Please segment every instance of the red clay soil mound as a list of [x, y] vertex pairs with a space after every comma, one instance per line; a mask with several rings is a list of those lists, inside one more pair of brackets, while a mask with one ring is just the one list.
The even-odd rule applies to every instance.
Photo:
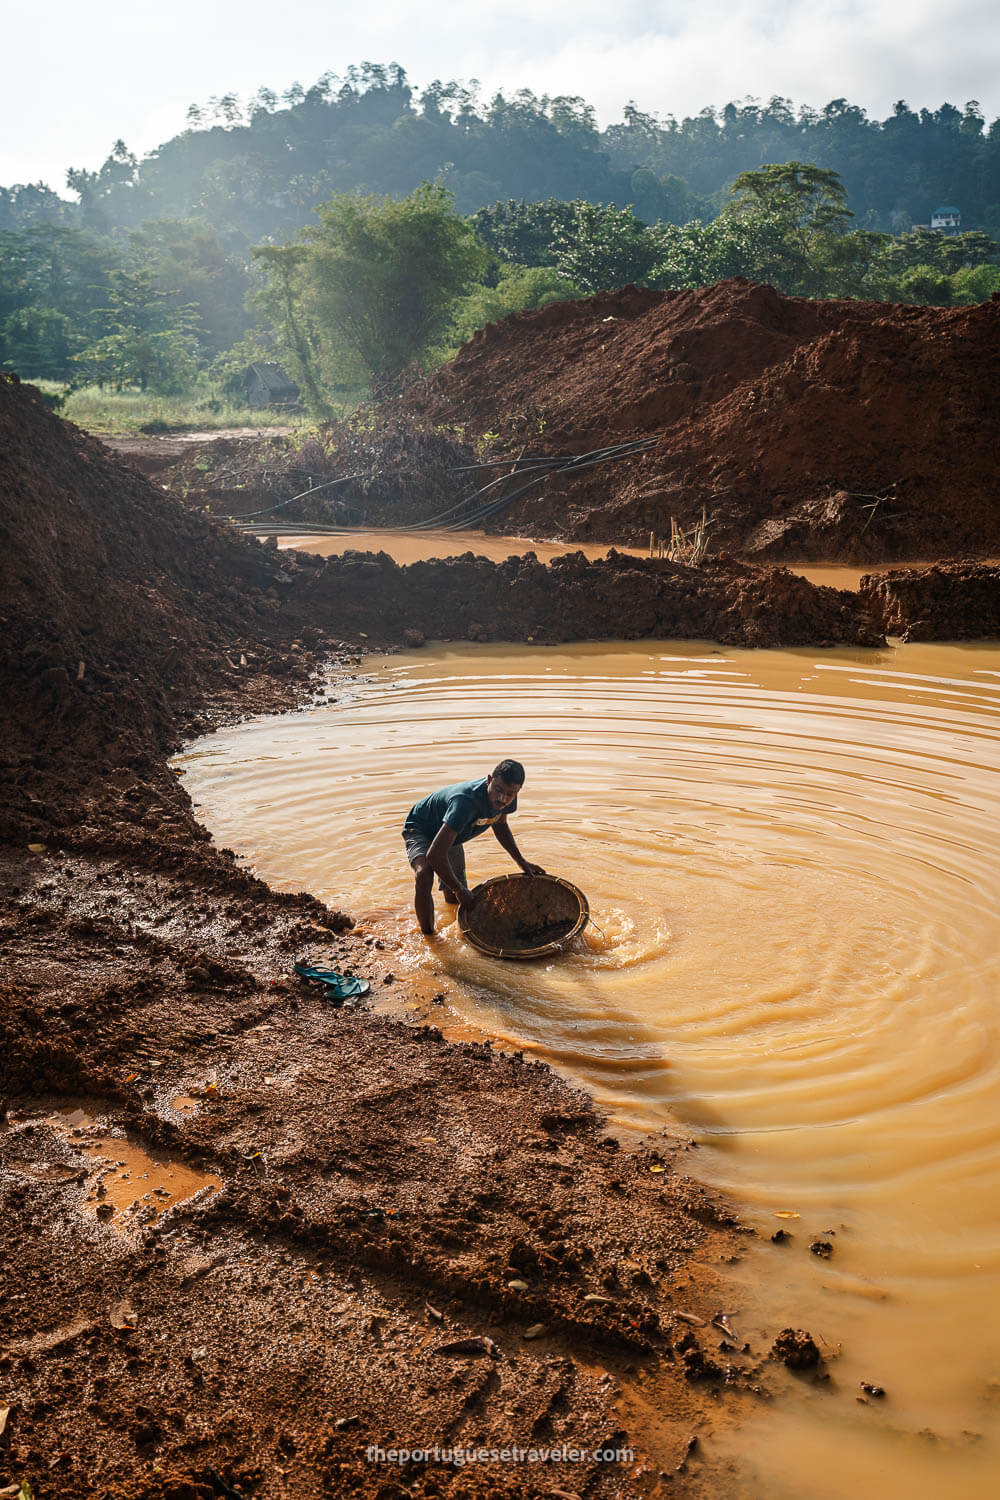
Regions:
[[117, 785], [124, 804], [137, 778], [171, 778], [159, 756], [191, 726], [190, 711], [208, 695], [245, 690], [251, 699], [254, 675], [276, 665], [289, 672], [267, 643], [265, 629], [299, 566], [227, 531], [152, 488], [140, 475], [115, 463], [102, 445], [52, 415], [31, 388], [5, 376], [0, 381], [0, 664], [0, 838], [33, 836], [76, 821], [94, 788]]
[[890, 304], [792, 298], [738, 278], [701, 290], [664, 293], [632, 289], [516, 315], [481, 331], [452, 363], [406, 397], [407, 410], [433, 424], [462, 424], [470, 437], [495, 431], [498, 452], [580, 452], [654, 433], [660, 442], [642, 455], [589, 469], [576, 478], [552, 478], [493, 521], [497, 528], [635, 543], [669, 531], [671, 516], [688, 528], [708, 509], [713, 545], [750, 556], [840, 561], [875, 561], [963, 552], [984, 557], [1000, 549], [996, 464], [1000, 423], [1000, 300], [956, 310]]

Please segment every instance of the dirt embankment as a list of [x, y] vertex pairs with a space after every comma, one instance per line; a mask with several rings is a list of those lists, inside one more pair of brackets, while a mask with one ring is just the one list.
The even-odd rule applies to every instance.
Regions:
[[[209, 842], [165, 756], [189, 733], [224, 717], [303, 701], [312, 669], [356, 629], [344, 600], [380, 614], [371, 575], [275, 554], [189, 512], [55, 417], [13, 380], [0, 381], [2, 779], [0, 783], [0, 880], [4, 966], [0, 992], [0, 1172], [6, 1253], [0, 1268], [0, 1406], [10, 1408], [0, 1440], [0, 1486], [27, 1480], [38, 1497], [198, 1500], [220, 1495], [308, 1497], [345, 1491], [423, 1495], [631, 1494], [698, 1493], [703, 1461], [689, 1439], [751, 1398], [766, 1350], [737, 1348], [712, 1318], [723, 1302], [715, 1274], [742, 1243], [728, 1213], [686, 1176], [684, 1147], [619, 1151], [586, 1101], [543, 1068], [444, 1039], [434, 1024], [448, 996], [413, 993], [409, 1024], [362, 1007], [336, 1010], [290, 974], [293, 961], [311, 958], [389, 986], [393, 955], [308, 895], [275, 895]], [[137, 1189], [134, 1212], [111, 1209], [90, 1150], [115, 1158], [124, 1138], [222, 1179], [222, 1191], [156, 1214], [156, 1195]], [[628, 1460], [552, 1465], [415, 1463], [398, 1470], [370, 1463], [367, 1447], [537, 1447], [633, 1449]], [[44, 1119], [80, 1100], [95, 1120], [54, 1133]], [[620, 594], [631, 573], [601, 575]], [[461, 573], [481, 593], [481, 567]]]
[[[97, 811], [93, 838], [100, 842], [112, 816], [141, 841], [152, 795], [174, 808], [177, 838], [186, 845], [196, 833], [194, 819], [178, 810], [174, 780], [163, 763], [163, 752], [205, 724], [203, 709], [252, 711], [257, 702], [274, 701], [278, 678], [286, 704], [294, 702], [310, 675], [305, 636], [298, 651], [276, 646], [286, 628], [276, 622], [301, 566], [295, 556], [281, 557], [158, 494], [143, 478], [113, 461], [103, 445], [50, 416], [28, 389], [0, 379], [0, 680], [3, 690], [0, 754], [0, 838], [21, 838], [55, 827], [78, 842], [89, 836], [91, 801]], [[156, 825], [157, 844], [173, 843], [171, 829]]]
[[1000, 500], [995, 473], [1000, 421], [1000, 298], [970, 308], [950, 309], [784, 297], [771, 288], [736, 279], [700, 290], [664, 293], [631, 289], [514, 316], [481, 331], [450, 364], [407, 395], [405, 409], [420, 423], [458, 425], [470, 439], [498, 433], [490, 442], [503, 453], [579, 453], [645, 434], [659, 438], [650, 451], [571, 476], [554, 477], [489, 524], [525, 533], [641, 544], [651, 531], [669, 533], [671, 516], [689, 528], [708, 510], [713, 546], [746, 557], [863, 563], [958, 554], [986, 558], [1000, 550]]
[[735, 558], [714, 558], [697, 567], [612, 553], [608, 558], [588, 562], [582, 553], [569, 554], [542, 565], [531, 554], [495, 564], [470, 553], [458, 558], [399, 566], [387, 554], [349, 553], [326, 559], [309, 585], [312, 616], [319, 624], [336, 620], [344, 634], [366, 633], [372, 640], [401, 639], [417, 645], [425, 638], [559, 642], [590, 639], [709, 638], [725, 644], [751, 647], [848, 644], [876, 646], [885, 642], [881, 626], [858, 594], [816, 586], [785, 570], [740, 563]]
[[920, 569], [904, 569], [862, 576], [860, 583], [860, 597], [872, 619], [879, 621], [886, 632], [907, 641], [966, 640], [1000, 638], [1000, 567], [953, 562]]

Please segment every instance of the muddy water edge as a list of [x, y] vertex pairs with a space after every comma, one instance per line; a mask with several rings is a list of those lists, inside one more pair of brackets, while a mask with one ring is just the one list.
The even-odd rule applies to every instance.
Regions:
[[[783, 1397], [731, 1440], [722, 1432], [705, 1441], [715, 1460], [731, 1463], [727, 1494], [810, 1494], [824, 1497], [992, 1493], [999, 1445], [1000, 1345], [985, 1314], [1000, 1290], [992, 1226], [1000, 1182], [1000, 1136], [992, 1109], [1000, 1058], [992, 1008], [998, 977], [996, 836], [1000, 817], [1000, 650], [995, 645], [743, 653], [690, 642], [554, 649], [447, 647], [367, 662], [336, 703], [292, 720], [264, 721], [191, 748], [180, 766], [210, 828], [278, 886], [306, 884], [332, 903], [350, 899], [371, 942], [393, 951], [395, 976], [415, 983], [403, 1005], [463, 1036], [489, 1037], [552, 1062], [638, 1140], [697, 1142], [697, 1174], [734, 1195], [756, 1231], [756, 1247], [724, 1282], [731, 1345], [762, 1349], [787, 1321], [804, 1322], [818, 1337], [825, 1379], [789, 1375]], [[505, 965], [467, 950], [448, 919], [431, 945], [414, 935], [396, 825], [412, 798], [449, 775], [480, 772], [503, 753], [521, 753], [530, 770], [517, 832], [526, 854], [586, 886], [597, 922], [577, 952], [545, 968]], [[503, 854], [475, 845], [477, 875], [501, 872]]]

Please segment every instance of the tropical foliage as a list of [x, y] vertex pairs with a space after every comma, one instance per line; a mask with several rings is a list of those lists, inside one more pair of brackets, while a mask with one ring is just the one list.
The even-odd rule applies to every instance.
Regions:
[[282, 348], [317, 411], [325, 408], [324, 388], [365, 379], [377, 394], [390, 389], [410, 366], [419, 365], [448, 327], [455, 304], [486, 271], [488, 256], [469, 223], [455, 212], [450, 193], [439, 185], [424, 184], [402, 200], [339, 194], [317, 210], [318, 224], [306, 227], [292, 246], [262, 246], [253, 252], [269, 281], [258, 300], [281, 332]]

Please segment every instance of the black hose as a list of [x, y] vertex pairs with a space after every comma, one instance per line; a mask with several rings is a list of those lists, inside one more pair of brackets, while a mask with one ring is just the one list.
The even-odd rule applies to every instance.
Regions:
[[[405, 529], [418, 530], [434, 529], [447, 519], [479, 497], [495, 487], [504, 483], [511, 475], [506, 473], [491, 481], [486, 485], [463, 496], [461, 500], [447, 510], [435, 516], [416, 523]], [[546, 466], [539, 470], [543, 477], [555, 471], [550, 467]], [[533, 471], [529, 469], [518, 471], [522, 474]]]
[[312, 487], [308, 490], [265, 509], [249, 513], [242, 513], [227, 518], [233, 520], [246, 520], [269, 514], [282, 509], [296, 501], [328, 488], [357, 479], [366, 477], [362, 474], [354, 474], [334, 479]]
[[[658, 442], [658, 437], [652, 436], [595, 450], [579, 455], [564, 457], [557, 468], [551, 465], [539, 466], [537, 476], [526, 487], [522, 487], [494, 502], [452, 522], [449, 518], [481, 495], [512, 476], [504, 475], [468, 495], [448, 510], [405, 529], [410, 530], [429, 530], [433, 529], [454, 530], [474, 524], [481, 516], [490, 515], [512, 503], [534, 485], [551, 474], [571, 473], [596, 464], [643, 451]], [[532, 470], [519, 470], [523, 474]]]
[[[366, 526], [366, 530], [418, 531], [435, 529], [457, 530], [472, 526], [507, 507], [550, 475], [572, 473], [616, 458], [629, 456], [644, 451], [660, 440], [655, 434], [644, 438], [634, 439], [593, 450], [583, 454], [497, 460], [453, 469], [455, 473], [470, 472], [500, 465], [513, 465], [513, 469], [467, 495], [444, 512], [409, 526], [379, 528]], [[324, 482], [273, 506], [249, 513], [241, 513], [227, 518], [233, 521], [246, 521], [273, 514], [302, 499], [332, 487], [366, 477], [359, 473]], [[515, 474], [535, 473], [535, 477], [527, 484], [455, 520], [449, 519], [472, 502]], [[340, 530], [346, 532], [357, 531], [358, 527], [328, 527], [331, 533]]]
[[[618, 445], [615, 449], [597, 450], [591, 455], [582, 455], [566, 463], [559, 469], [547, 469], [511, 493], [500, 497], [469, 515], [440, 528], [444, 530], [456, 530], [475, 525], [506, 508], [541, 482], [551, 474], [571, 474], [592, 466], [643, 451], [658, 440], [650, 439], [627, 445]], [[424, 522], [420, 525], [429, 529], [432, 523]]]
[[518, 459], [505, 458], [486, 461], [471, 465], [455, 467], [451, 472], [460, 473], [519, 464], [556, 464], [566, 462], [573, 455], [549, 455], [527, 456], [523, 455]]

